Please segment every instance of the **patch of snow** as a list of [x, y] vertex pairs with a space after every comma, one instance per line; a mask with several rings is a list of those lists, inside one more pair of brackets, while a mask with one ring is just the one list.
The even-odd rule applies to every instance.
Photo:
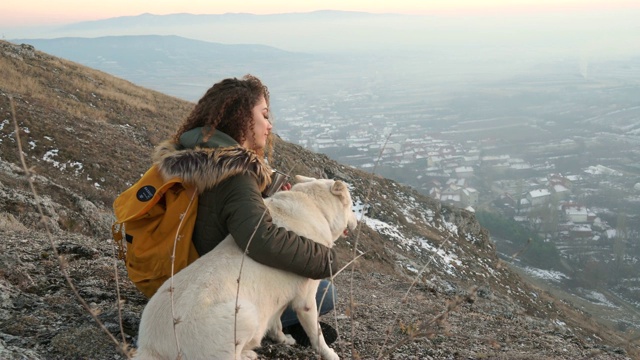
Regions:
[[445, 270], [451, 275], [455, 275], [455, 267], [452, 265], [454, 264], [458, 266], [462, 266], [462, 262], [458, 259], [457, 255], [450, 253], [446, 252], [443, 248], [436, 248], [430, 243], [425, 239], [418, 239], [421, 247], [439, 256], [442, 260], [446, 266]]
[[570, 279], [567, 275], [557, 271], [540, 269], [531, 267], [525, 267], [524, 270], [530, 275], [537, 278], [558, 282], [564, 279]]
[[590, 290], [585, 292], [585, 297], [591, 301], [598, 304], [613, 308], [617, 308], [617, 306], [609, 301], [604, 294], [601, 293], [596, 291]]
[[367, 226], [381, 234], [386, 235], [395, 239], [401, 244], [406, 245], [408, 242], [401, 231], [397, 227], [383, 222], [379, 220], [366, 217], [362, 217], [363, 220]]
[[53, 167], [57, 168], [61, 171], [67, 170], [67, 167], [71, 168], [75, 168], [75, 175], [77, 176], [81, 174], [83, 169], [83, 164], [79, 162], [71, 162], [61, 163], [58, 161], [54, 160], [54, 157], [58, 156], [59, 149], [53, 149], [46, 152], [43, 156], [42, 160], [48, 163], [52, 164]]

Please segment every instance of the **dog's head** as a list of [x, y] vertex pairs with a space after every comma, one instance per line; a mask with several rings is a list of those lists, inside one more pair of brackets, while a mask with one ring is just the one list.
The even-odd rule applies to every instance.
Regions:
[[352, 207], [352, 199], [348, 188], [346, 184], [340, 180], [318, 179], [298, 175], [294, 176], [297, 182], [291, 189], [293, 191], [302, 191], [313, 197], [320, 207], [327, 211], [330, 206], [333, 210], [324, 212], [328, 215], [332, 213], [331, 218], [327, 218], [330, 224], [333, 238], [334, 240], [341, 236], [345, 236], [348, 230], [354, 230], [357, 225], [357, 219]]

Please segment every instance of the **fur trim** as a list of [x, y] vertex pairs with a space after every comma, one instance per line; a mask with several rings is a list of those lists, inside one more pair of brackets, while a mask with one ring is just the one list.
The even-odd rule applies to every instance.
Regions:
[[163, 177], [167, 180], [174, 177], [179, 177], [187, 184], [195, 185], [200, 193], [209, 188], [213, 187], [232, 176], [244, 173], [251, 173], [257, 180], [261, 192], [271, 183], [271, 168], [256, 153], [238, 145], [229, 147], [215, 148], [178, 149], [176, 144], [170, 141], [165, 141], [156, 147], [153, 157], [153, 162], [159, 169]]

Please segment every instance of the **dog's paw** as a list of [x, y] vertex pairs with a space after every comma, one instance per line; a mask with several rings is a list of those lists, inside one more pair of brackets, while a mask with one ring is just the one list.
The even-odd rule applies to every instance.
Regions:
[[255, 352], [251, 350], [244, 350], [241, 355], [242, 356], [242, 360], [257, 360], [258, 358], [258, 354]]
[[283, 344], [290, 345], [294, 345], [296, 344], [296, 340], [289, 334], [284, 334], [285, 336], [284, 340], [282, 342]]
[[325, 360], [340, 360], [339, 356], [337, 355], [333, 349], [329, 348], [328, 348], [323, 351], [322, 352], [322, 358]]

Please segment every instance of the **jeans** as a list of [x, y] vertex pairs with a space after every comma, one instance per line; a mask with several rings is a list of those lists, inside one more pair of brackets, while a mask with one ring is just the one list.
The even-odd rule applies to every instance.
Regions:
[[[316, 304], [320, 304], [322, 302], [318, 312], [319, 316], [327, 313], [333, 310], [335, 302], [335, 295], [336, 297], [335, 289], [331, 282], [327, 280], [321, 280], [319, 284], [318, 289], [316, 296]], [[299, 323], [297, 316], [294, 310], [289, 306], [283, 313], [281, 317], [281, 321], [283, 328]], [[324, 293], [326, 288], [327, 291], [325, 296]], [[324, 300], [321, 299], [324, 296]]]

